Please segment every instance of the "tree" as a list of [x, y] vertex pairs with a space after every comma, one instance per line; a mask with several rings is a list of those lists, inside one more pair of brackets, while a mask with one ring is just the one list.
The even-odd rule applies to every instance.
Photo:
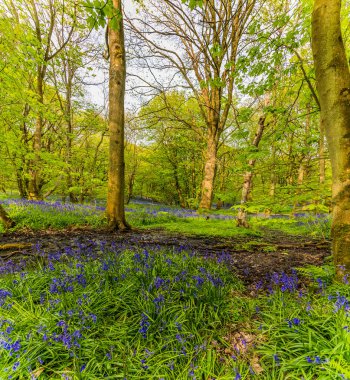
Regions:
[[345, 273], [350, 273], [350, 137], [350, 73], [342, 36], [340, 15], [341, 7], [341, 0], [315, 0], [312, 18], [312, 45], [316, 74], [316, 82], [321, 108], [321, 116], [325, 129], [332, 169], [332, 198], [333, 202], [332, 219], [332, 247], [338, 278]]
[[[202, 153], [205, 142], [205, 127], [199, 127], [204, 123], [199, 123], [201, 116], [198, 104], [194, 98], [187, 98], [183, 92], [173, 91], [166, 94], [161, 94], [150, 101], [147, 106], [143, 107], [139, 115], [139, 119], [151, 145], [148, 142], [149, 153], [147, 157], [149, 170], [148, 178], [144, 180], [145, 184], [152, 188], [155, 198], [159, 200], [177, 204], [183, 207], [193, 207], [198, 205], [198, 196], [200, 192], [200, 180], [204, 164]], [[194, 120], [199, 124], [195, 131], [193, 127]]]
[[[68, 1], [63, 4], [58, 0], [32, 1], [4, 0], [0, 5], [0, 10], [2, 18], [1, 23], [7, 23], [12, 35], [5, 31], [5, 35], [1, 33], [6, 46], [11, 40], [10, 51], [5, 51], [3, 57], [7, 63], [10, 74], [11, 81], [16, 82], [9, 86], [0, 80], [1, 86], [4, 93], [13, 98], [18, 98], [8, 108], [18, 113], [21, 107], [20, 118], [8, 117], [6, 122], [10, 121], [9, 128], [13, 130], [20, 149], [9, 149], [16, 171], [17, 181], [21, 196], [33, 199], [39, 199], [43, 197], [42, 190], [47, 181], [45, 170], [45, 149], [53, 126], [57, 121], [53, 105], [52, 88], [47, 81], [50, 65], [60, 54], [69, 41], [76, 24], [76, 11], [77, 5], [75, 1]], [[13, 91], [18, 85], [19, 91]], [[17, 110], [15, 106], [17, 102]]]
[[109, 161], [108, 186], [107, 205], [106, 210], [109, 227], [112, 229], [126, 230], [130, 228], [125, 218], [124, 196], [125, 180], [124, 143], [124, 125], [125, 121], [124, 108], [126, 69], [123, 22], [122, 13], [122, 4], [121, 0], [113, 0], [113, 7], [115, 11], [109, 18], [108, 27], [108, 46], [110, 59], [109, 74]]
[[[68, 43], [75, 28], [76, 4], [72, 2], [73, 9], [67, 9], [72, 13], [68, 16], [71, 18], [70, 22], [66, 19], [65, 8], [63, 6], [63, 13], [57, 11], [61, 9], [61, 5], [54, 0], [49, 0], [48, 4], [43, 4], [39, 7], [33, 0], [30, 0], [27, 6], [28, 19], [33, 25], [35, 31], [37, 52], [36, 73], [36, 94], [39, 106], [33, 138], [33, 144], [34, 158], [30, 163], [28, 193], [30, 199], [38, 199], [42, 198], [41, 190], [40, 165], [41, 158], [40, 155], [42, 147], [42, 137], [44, 126], [43, 110], [45, 106], [44, 99], [45, 79], [49, 62], [61, 52]], [[57, 21], [62, 18], [63, 22], [60, 26], [60, 33], [65, 36], [62, 40], [58, 40], [58, 47], [54, 48], [53, 33]], [[71, 23], [70, 28], [66, 35], [65, 28]]]
[[[234, 82], [236, 74], [236, 62], [243, 38], [252, 19], [256, 0], [240, 0], [236, 2], [229, 0], [223, 0], [219, 2], [214, 0], [196, 1], [190, 1], [190, 8], [180, 0], [165, 0], [161, 2], [150, 0], [147, 4], [148, 8], [143, 10], [142, 16], [128, 21], [135, 35], [144, 42], [147, 52], [143, 51], [141, 56], [136, 57], [138, 64], [146, 59], [145, 68], [151, 69], [154, 78], [159, 77], [155, 72], [165, 68], [170, 78], [169, 88], [173, 87], [177, 80], [181, 86], [189, 89], [195, 97], [200, 107], [201, 113], [206, 126], [206, 147], [204, 152], [205, 162], [203, 173], [200, 208], [210, 209], [214, 193], [214, 184], [216, 175], [218, 147], [222, 135], [225, 129], [229, 113], [232, 105]], [[164, 92], [165, 85], [154, 80], [158, 83], [150, 85], [154, 87], [161, 86], [160, 90]], [[159, 60], [164, 62], [161, 66]]]

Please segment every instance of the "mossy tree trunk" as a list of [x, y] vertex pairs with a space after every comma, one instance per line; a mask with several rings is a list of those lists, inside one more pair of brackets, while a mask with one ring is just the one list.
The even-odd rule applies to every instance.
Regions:
[[338, 278], [342, 277], [346, 272], [350, 274], [350, 73], [341, 32], [340, 14], [341, 6], [341, 0], [315, 0], [312, 21], [312, 46], [315, 64], [317, 88], [321, 106], [321, 117], [324, 124], [325, 132], [328, 144], [332, 170], [332, 191], [333, 207], [332, 230], [332, 247]]
[[0, 221], [4, 224], [6, 229], [9, 228], [13, 227], [15, 225], [14, 221], [10, 218], [5, 210], [1, 204], [0, 207]]
[[113, 4], [118, 16], [117, 28], [109, 19], [108, 36], [108, 42], [110, 58], [109, 73], [109, 136], [110, 140], [109, 145], [109, 164], [108, 185], [107, 206], [106, 210], [109, 227], [112, 229], [126, 230], [130, 228], [125, 219], [124, 196], [125, 179], [124, 142], [124, 124], [125, 120], [124, 107], [126, 68], [123, 25], [122, 14], [122, 5], [121, 0], [113, 0]]

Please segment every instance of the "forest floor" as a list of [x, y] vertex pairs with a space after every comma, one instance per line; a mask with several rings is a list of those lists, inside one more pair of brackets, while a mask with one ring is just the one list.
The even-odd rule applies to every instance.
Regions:
[[11, 260], [16, 262], [26, 258], [34, 258], [38, 255], [38, 251], [49, 253], [63, 250], [67, 247], [75, 248], [79, 245], [95, 250], [100, 250], [101, 243], [109, 246], [113, 244], [127, 248], [184, 248], [203, 256], [229, 256], [231, 268], [251, 291], [258, 282], [267, 283], [273, 272], [290, 274], [293, 268], [304, 267], [310, 265], [320, 266], [324, 264], [326, 257], [330, 255], [330, 241], [323, 240], [301, 235], [291, 235], [281, 231], [264, 228], [262, 236], [253, 237], [249, 236], [237, 236], [228, 238], [211, 236], [187, 235], [169, 232], [159, 228], [153, 229], [137, 229], [124, 233], [107, 231], [106, 229], [80, 228], [75, 227], [62, 230], [47, 229], [39, 231], [23, 230], [1, 234], [0, 256], [5, 262]]

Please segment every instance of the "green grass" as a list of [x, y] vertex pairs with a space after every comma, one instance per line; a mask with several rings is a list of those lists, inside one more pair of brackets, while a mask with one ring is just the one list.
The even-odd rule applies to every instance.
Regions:
[[158, 221], [150, 225], [136, 224], [133, 224], [139, 227], [147, 229], [150, 228], [163, 228], [167, 231], [181, 234], [206, 236], [232, 237], [237, 236], [255, 236], [253, 237], [261, 236], [261, 232], [255, 229], [237, 228], [234, 220], [207, 220], [204, 218], [199, 219], [197, 218], [189, 218], [183, 219], [177, 218], [176, 220], [170, 221]]
[[313, 238], [326, 239], [330, 238], [330, 218], [319, 218], [312, 216], [307, 217], [284, 219], [270, 219], [258, 218], [254, 217], [250, 218], [250, 223], [252, 228], [259, 229], [264, 228], [270, 230], [278, 230], [287, 234], [294, 235], [303, 235], [308, 236]]

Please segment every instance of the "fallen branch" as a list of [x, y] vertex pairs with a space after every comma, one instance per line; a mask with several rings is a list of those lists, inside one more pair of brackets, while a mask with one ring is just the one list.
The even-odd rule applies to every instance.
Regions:
[[30, 243], [6, 243], [8, 244], [4, 244], [0, 245], [0, 251], [4, 251], [14, 249], [21, 250], [19, 249], [31, 248], [32, 246], [32, 244]]

